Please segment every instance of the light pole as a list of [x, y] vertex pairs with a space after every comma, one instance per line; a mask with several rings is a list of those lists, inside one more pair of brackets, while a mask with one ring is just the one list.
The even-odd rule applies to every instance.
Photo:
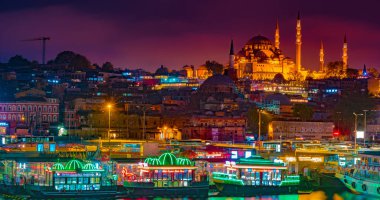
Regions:
[[265, 111], [261, 109], [258, 109], [258, 113], [259, 117], [258, 115], [259, 120], [258, 125], [258, 142], [260, 146], [261, 138], [261, 121], [262, 121], [261, 117], [261, 113]]
[[365, 143], [366, 129], [366, 114], [368, 110], [363, 110], [364, 114], [364, 131], [363, 144], [365, 147]]
[[354, 113], [355, 119], [355, 133], [354, 144], [354, 148], [356, 154], [356, 150], [357, 138], [357, 116], [360, 115], [364, 115], [362, 114], [358, 114], [354, 112], [353, 115]]
[[260, 145], [261, 137], [261, 108], [260, 110], [259, 108], [258, 113], [259, 111], [258, 116], [259, 114], [258, 119], [259, 117], [258, 124], [258, 141]]
[[109, 150], [109, 155], [111, 161], [111, 151], [110, 138], [110, 134], [111, 118], [111, 109], [112, 105], [110, 104], [107, 105], [108, 109], [108, 134], [109, 146], [108, 144]]

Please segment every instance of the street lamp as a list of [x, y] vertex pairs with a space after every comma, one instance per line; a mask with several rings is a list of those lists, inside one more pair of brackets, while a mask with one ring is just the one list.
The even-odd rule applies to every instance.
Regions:
[[364, 114], [364, 134], [363, 143], [365, 147], [365, 142], [366, 128], [366, 113], [370, 110], [363, 110]]
[[354, 146], [355, 152], [356, 154], [356, 150], [357, 136], [357, 116], [364, 115], [362, 114], [358, 114], [354, 112], [353, 115], [354, 113], [355, 119], [355, 131]]
[[108, 134], [109, 146], [108, 144], [109, 148], [109, 157], [111, 158], [110, 139], [110, 133], [111, 117], [111, 109], [112, 105], [110, 104], [107, 105], [108, 111]]
[[266, 111], [262, 109], [258, 109], [259, 114], [258, 112], [259, 117], [258, 115], [259, 118], [258, 127], [259, 130], [258, 131], [258, 142], [260, 146], [261, 136], [261, 113]]

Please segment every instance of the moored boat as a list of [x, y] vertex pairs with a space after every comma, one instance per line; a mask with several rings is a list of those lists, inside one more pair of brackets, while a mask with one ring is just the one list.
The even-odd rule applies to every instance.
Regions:
[[283, 194], [287, 194], [298, 193], [300, 182], [300, 175], [291, 175], [287, 174], [287, 167], [282, 163], [276, 163], [258, 156], [252, 156], [248, 158], [241, 159], [235, 162], [227, 161], [225, 165], [225, 173], [215, 172], [212, 175], [212, 179], [219, 191], [219, 196], [253, 196], [260, 195]]
[[361, 194], [375, 196], [380, 198], [380, 151], [364, 151], [358, 153], [358, 158], [356, 159], [356, 163], [353, 167], [349, 168], [342, 168], [335, 176], [349, 189], [354, 192]]
[[196, 173], [198, 167], [194, 166], [194, 163], [187, 158], [178, 158], [171, 153], [165, 153], [158, 157], [150, 157], [144, 160], [144, 162], [140, 163], [138, 175], [130, 172], [124, 172], [124, 176], [128, 178], [124, 182], [124, 187], [125, 191], [123, 196], [132, 197], [188, 197], [207, 198], [208, 194], [209, 184], [208, 179], [206, 174], [200, 175]]

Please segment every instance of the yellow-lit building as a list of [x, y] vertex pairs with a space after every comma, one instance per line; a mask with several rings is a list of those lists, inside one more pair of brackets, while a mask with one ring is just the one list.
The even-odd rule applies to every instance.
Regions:
[[[249, 78], [253, 80], [272, 80], [276, 75], [280, 74], [287, 80], [303, 80], [309, 76], [310, 77], [316, 79], [321, 79], [326, 77], [326, 69], [325, 65], [323, 44], [321, 43], [319, 58], [319, 70], [313, 71], [304, 67], [301, 62], [301, 49], [302, 45], [301, 22], [299, 13], [296, 24], [296, 30], [295, 45], [296, 55], [294, 60], [284, 55], [280, 48], [280, 32], [278, 23], [277, 21], [274, 38], [274, 43], [266, 37], [259, 35], [255, 36], [248, 40], [240, 51], [236, 54], [234, 54], [233, 45], [231, 45], [229, 64], [231, 66], [237, 71], [237, 78]], [[348, 55], [347, 40], [345, 35], [342, 52], [343, 70], [342, 68], [343, 77], [345, 77], [348, 63]]]

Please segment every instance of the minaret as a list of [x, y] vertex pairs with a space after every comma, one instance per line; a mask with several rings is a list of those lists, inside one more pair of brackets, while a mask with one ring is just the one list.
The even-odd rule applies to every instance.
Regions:
[[229, 66], [230, 68], [234, 68], [234, 57], [235, 59], [234, 53], [233, 40], [231, 40], [230, 52], [229, 59]]
[[368, 74], [367, 71], [365, 63], [362, 71], [362, 76], [367, 77]]
[[301, 34], [301, 26], [300, 13], [298, 12], [297, 22], [296, 29], [296, 70], [299, 71], [301, 70], [301, 43], [302, 45], [301, 39], [302, 35]]
[[323, 43], [321, 40], [320, 53], [320, 71], [323, 72], [325, 71], [324, 66], [324, 52]]
[[275, 33], [275, 47], [276, 49], [280, 49], [280, 38], [279, 25], [278, 20], [277, 18]]
[[342, 48], [343, 52], [342, 59], [343, 65], [343, 69], [342, 69], [345, 74], [347, 72], [348, 62], [348, 53], [347, 40], [346, 35], [345, 33], [344, 39], [343, 50]]

